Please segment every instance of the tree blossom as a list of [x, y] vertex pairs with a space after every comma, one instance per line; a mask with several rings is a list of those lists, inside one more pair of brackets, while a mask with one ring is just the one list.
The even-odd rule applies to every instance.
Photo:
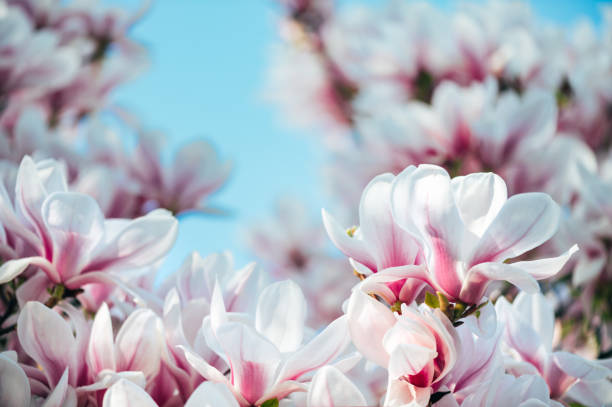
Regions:
[[552, 347], [554, 327], [554, 314], [552, 308], [543, 295], [539, 294], [531, 295], [520, 293], [513, 303], [509, 304], [504, 298], [500, 298], [496, 305], [498, 317], [505, 326], [503, 339], [504, 347], [509, 358], [506, 364], [508, 370], [516, 375], [529, 374], [540, 374], [545, 379], [550, 391], [550, 398], [559, 399], [576, 383], [581, 381], [586, 388], [593, 382], [595, 386], [604, 385], [600, 403], [606, 403], [605, 399], [612, 391], [612, 385], [608, 380], [612, 375], [612, 371], [599, 361], [590, 361], [565, 351], [553, 351]]
[[346, 317], [341, 317], [304, 345], [304, 322], [306, 315], [306, 303], [299, 287], [290, 281], [285, 281], [272, 284], [263, 290], [258, 300], [254, 317], [238, 314], [226, 313], [220, 291], [217, 287], [213, 296], [210, 316], [204, 320], [200, 333], [210, 348], [222, 358], [230, 368], [230, 375], [229, 379], [189, 348], [184, 348], [187, 361], [207, 380], [224, 384], [230, 389], [241, 406], [259, 405], [270, 399], [282, 399], [293, 392], [306, 390], [304, 385], [300, 381], [304, 375], [329, 363], [338, 357], [349, 343], [346, 333]]
[[87, 283], [97, 282], [108, 283], [115, 280], [110, 272], [142, 267], [153, 263], [165, 255], [174, 241], [177, 233], [177, 222], [167, 211], [159, 210], [132, 221], [119, 219], [105, 220], [96, 202], [89, 196], [67, 191], [65, 175], [58, 163], [44, 161], [37, 164], [29, 157], [25, 157], [21, 163], [16, 182], [14, 203], [6, 191], [2, 191], [2, 220], [6, 227], [30, 245], [30, 256], [8, 261], [0, 267], [0, 281], [7, 282], [18, 276], [30, 265], [39, 266], [52, 284], [62, 284], [69, 289], [76, 289]]

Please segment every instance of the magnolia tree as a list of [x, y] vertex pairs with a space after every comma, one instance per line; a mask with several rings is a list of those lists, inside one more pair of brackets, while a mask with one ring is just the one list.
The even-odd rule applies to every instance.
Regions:
[[211, 212], [207, 198], [226, 181], [230, 166], [203, 140], [184, 147], [171, 162], [162, 157], [162, 136], [142, 128], [131, 114], [108, 102], [111, 91], [146, 66], [146, 52], [128, 33], [145, 8], [132, 14], [89, 1], [0, 0], [0, 405], [9, 407], [140, 406], [316, 407], [433, 406], [612, 406], [610, 247], [612, 212], [611, 154], [612, 12], [607, 10], [601, 35], [586, 22], [571, 32], [535, 21], [522, 4], [495, 3], [445, 14], [423, 4], [398, 1], [379, 8], [336, 11], [326, 0], [284, 0], [281, 33], [284, 41], [272, 66], [271, 94], [303, 124], [318, 124], [329, 159], [325, 173], [336, 201], [315, 220], [300, 200], [281, 200], [274, 216], [245, 230], [246, 244], [266, 267], [235, 267], [231, 253], [191, 254], [169, 277], [158, 281], [157, 268], [175, 242], [179, 224], [173, 215], [185, 211]]

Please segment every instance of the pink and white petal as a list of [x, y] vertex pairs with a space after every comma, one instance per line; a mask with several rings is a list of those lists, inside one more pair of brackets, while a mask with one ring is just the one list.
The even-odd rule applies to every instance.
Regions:
[[511, 263], [515, 267], [519, 268], [527, 272], [537, 280], [539, 280], [551, 277], [557, 274], [562, 269], [572, 256], [572, 255], [578, 251], [578, 245], [573, 245], [570, 249], [561, 255], [553, 258], [549, 258]]
[[360, 225], [359, 229], [365, 245], [376, 262], [375, 271], [381, 269], [409, 264], [414, 264], [419, 252], [419, 247], [414, 238], [396, 224], [392, 216], [390, 197], [392, 183], [395, 177], [390, 172], [376, 177], [367, 185], [362, 194], [359, 209]]
[[242, 323], [228, 322], [221, 325], [216, 332], [218, 338], [230, 363], [231, 369], [231, 381], [249, 403], [254, 403], [261, 398], [274, 383], [275, 375], [281, 359], [281, 355], [274, 345], [250, 327]]
[[283, 352], [290, 352], [296, 350], [302, 342], [304, 325], [306, 314], [306, 300], [299, 286], [289, 279], [284, 281], [277, 282], [266, 287], [260, 295], [257, 305], [255, 326], [258, 332], [274, 343], [279, 351]]
[[6, 189], [3, 183], [0, 181], [0, 223], [5, 228], [25, 240], [32, 248], [40, 253], [43, 253], [42, 243], [40, 237], [32, 230], [24, 225], [17, 217], [12, 202]]
[[42, 216], [47, 232], [52, 240], [53, 252], [53, 264], [60, 271], [62, 282], [80, 273], [89, 261], [95, 248], [104, 237], [104, 217], [96, 201], [88, 195], [72, 192], [57, 192], [50, 195], [44, 202], [42, 206]]
[[368, 250], [363, 241], [354, 237], [349, 236], [345, 228], [344, 228], [324, 209], [322, 209], [322, 217], [324, 226], [330, 239], [337, 248], [347, 256], [356, 260], [367, 267], [374, 269], [376, 268], [376, 263], [374, 258], [370, 255]]
[[102, 246], [100, 250], [87, 268], [88, 271], [98, 271], [112, 269], [132, 269], [150, 265], [165, 256], [175, 242], [178, 230], [178, 223], [168, 210], [157, 209], [139, 218], [134, 219], [125, 225], [112, 236], [107, 236], [108, 240]]
[[103, 400], [103, 407], [157, 407], [156, 403], [146, 391], [137, 385], [130, 381], [123, 379], [114, 384], [105, 392]]
[[226, 385], [220, 383], [204, 382], [198, 386], [187, 401], [184, 407], [238, 407], [240, 406], [238, 402]]
[[104, 302], [96, 313], [96, 315], [92, 325], [90, 338], [87, 353], [87, 359], [89, 367], [96, 374], [106, 369], [115, 371], [116, 367], [115, 348], [114, 344], [112, 323], [110, 313], [107, 306]]
[[69, 368], [66, 368], [57, 384], [50, 395], [46, 399], [42, 406], [43, 407], [77, 407], [77, 400], [76, 393], [72, 387], [68, 384], [69, 380]]
[[605, 380], [612, 376], [612, 370], [595, 360], [588, 360], [571, 353], [563, 351], [558, 351], [553, 353], [553, 361], [564, 373], [571, 377], [585, 381], [594, 381]]
[[391, 195], [394, 218], [399, 225], [425, 243], [426, 247], [425, 251], [429, 268], [439, 289], [454, 298], [459, 292], [461, 288], [461, 282], [455, 270], [455, 261], [462, 258], [462, 252], [466, 239], [471, 238], [462, 220], [451, 190], [451, 181], [447, 172], [441, 167], [423, 164], [416, 169], [410, 167], [398, 175], [393, 183]]
[[163, 334], [163, 328], [161, 320], [154, 312], [148, 309], [138, 309], [131, 314], [123, 324], [116, 337], [115, 346], [117, 354], [117, 370], [142, 371], [147, 379], [151, 378], [158, 372], [160, 368], [162, 349], [165, 344]]
[[290, 380], [282, 382], [276, 384], [263, 395], [255, 404], [260, 405], [265, 402], [272, 399], [276, 399], [281, 400], [286, 399], [287, 396], [293, 393], [300, 392], [307, 392], [307, 387], [305, 384], [295, 381]]
[[466, 176], [455, 177], [451, 181], [452, 192], [461, 216], [467, 228], [477, 236], [481, 236], [503, 206], [507, 199], [507, 190], [506, 185], [502, 178], [495, 174], [491, 173], [474, 173]]
[[371, 275], [361, 282], [357, 288], [366, 293], [380, 295], [387, 303], [392, 304], [398, 300], [407, 303], [411, 303], [422, 290], [426, 282], [429, 283], [430, 279], [425, 266], [419, 265], [408, 265], [389, 268], [382, 270], [377, 273]]
[[15, 352], [10, 351], [0, 353], [0, 405], [4, 406], [25, 407], [30, 407], [30, 385], [27, 376], [17, 362], [17, 356]]
[[369, 360], [381, 366], [386, 368], [390, 357], [383, 347], [383, 338], [387, 331], [396, 323], [396, 319], [393, 313], [384, 305], [360, 290], [354, 290], [349, 300], [347, 311], [348, 326], [352, 341], [357, 349]]
[[349, 344], [350, 340], [347, 327], [348, 319], [345, 315], [335, 320], [297, 352], [294, 353], [287, 359], [278, 375], [277, 383], [289, 380], [297, 380], [303, 375], [329, 363], [339, 357]]
[[481, 263], [471, 268], [468, 272], [462, 286], [459, 299], [469, 304], [476, 304], [480, 302], [484, 296], [488, 284], [492, 281], [507, 281], [524, 291], [531, 294], [540, 292], [539, 286], [536, 280], [530, 274], [518, 267], [516, 267], [512, 264], [498, 263]]
[[75, 355], [75, 350], [78, 346], [70, 325], [56, 312], [37, 302], [28, 302], [20, 313], [18, 320], [17, 331], [21, 346], [26, 353], [40, 365], [50, 385], [54, 386], [58, 384], [64, 372], [71, 368], [77, 374]]
[[594, 406], [607, 406], [612, 405], [612, 381], [608, 380], [601, 380], [597, 381], [579, 381], [569, 388], [565, 396], [570, 399], [576, 401], [582, 405], [587, 406], [593, 405]]
[[487, 262], [503, 261], [520, 255], [540, 245], [550, 239], [556, 232], [559, 226], [561, 210], [557, 204], [546, 194], [536, 192], [515, 195], [509, 198], [482, 236], [474, 250], [469, 261], [470, 266]]
[[307, 402], [307, 407], [332, 407], [355, 406], [353, 407], [367, 406], [367, 402], [355, 384], [348, 379], [345, 375], [333, 366], [324, 366], [314, 375], [308, 391]]
[[38, 272], [29, 277], [29, 278], [17, 288], [16, 293], [17, 300], [20, 308], [23, 308], [28, 301], [36, 301], [44, 303], [48, 299], [50, 295], [47, 289], [52, 283], [44, 272]]
[[2, 284], [10, 281], [22, 274], [28, 266], [32, 265], [41, 267], [48, 275], [51, 274], [50, 278], [56, 276], [54, 268], [47, 260], [41, 257], [27, 257], [19, 259], [7, 261], [0, 266], [0, 284]]
[[404, 376], [411, 376], [419, 373], [431, 363], [433, 366], [433, 361], [437, 355], [436, 350], [431, 348], [409, 343], [400, 343], [391, 351], [390, 356], [388, 370], [391, 379], [398, 379]]

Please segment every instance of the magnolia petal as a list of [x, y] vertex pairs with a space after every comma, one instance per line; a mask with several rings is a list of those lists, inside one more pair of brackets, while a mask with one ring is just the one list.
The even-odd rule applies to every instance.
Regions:
[[157, 407], [157, 405], [153, 399], [148, 395], [146, 391], [137, 385], [130, 381], [123, 379], [113, 385], [105, 392], [103, 400], [103, 407]]
[[51, 394], [47, 398], [41, 407], [77, 407], [77, 400], [75, 390], [68, 385], [69, 372], [69, 368], [66, 368], [61, 377], [59, 381]]
[[12, 280], [24, 272], [29, 265], [39, 266], [44, 270], [51, 279], [57, 282], [58, 278], [54, 268], [47, 260], [42, 257], [28, 257], [19, 259], [6, 261], [0, 268], [0, 284], [8, 282]]
[[397, 379], [406, 375], [410, 376], [415, 375], [422, 371], [436, 357], [437, 352], [433, 349], [415, 344], [399, 343], [393, 350], [390, 355], [389, 364], [388, 368], [391, 379]]
[[344, 253], [347, 256], [354, 259], [368, 267], [375, 267], [375, 261], [368, 252], [362, 240], [349, 236], [345, 228], [344, 228], [324, 209], [322, 209], [322, 217], [324, 226], [330, 239], [338, 249]]
[[58, 384], [64, 373], [70, 368], [75, 369], [73, 374], [77, 374], [75, 357], [74, 353], [78, 346], [70, 326], [58, 313], [37, 302], [28, 302], [20, 313], [18, 320], [17, 331], [20, 343], [24, 351], [41, 366], [49, 384], [54, 385]]
[[92, 325], [90, 339], [87, 353], [89, 366], [93, 372], [98, 373], [105, 369], [116, 370], [115, 353], [115, 349], [113, 337], [113, 331], [111, 318], [108, 307], [104, 302], [96, 313], [94, 321]]
[[555, 323], [554, 310], [552, 306], [546, 297], [540, 293], [530, 295], [522, 292], [517, 295], [512, 305], [515, 313], [521, 321], [529, 325], [534, 331], [538, 333], [542, 343], [549, 353], [552, 349], [554, 328]]
[[353, 407], [367, 406], [367, 402], [357, 387], [341, 372], [333, 366], [325, 366], [318, 371], [314, 376], [310, 385], [307, 398], [307, 407], [332, 407], [355, 406]]
[[[157, 209], [144, 216], [135, 219], [129, 222], [114, 233], [95, 256], [87, 270], [96, 271], [112, 269], [132, 269], [150, 265], [165, 256], [176, 240], [178, 229], [178, 222], [167, 210]], [[107, 234], [109, 229], [107, 220]]]
[[455, 177], [451, 181], [452, 192], [461, 216], [467, 228], [477, 236], [481, 236], [503, 206], [507, 199], [507, 190], [506, 185], [502, 178], [495, 174], [491, 173], [474, 173], [466, 176]]
[[15, 352], [9, 351], [0, 353], [0, 405], [4, 406], [25, 407], [30, 407], [30, 386], [28, 378], [21, 367], [17, 364], [17, 356]]
[[396, 323], [396, 319], [393, 314], [387, 307], [360, 290], [354, 290], [350, 298], [347, 311], [348, 321], [348, 326], [352, 341], [357, 349], [369, 360], [383, 367], [387, 367], [389, 356], [383, 346], [383, 338], [387, 331]]
[[376, 176], [365, 188], [362, 195], [359, 208], [360, 225], [359, 229], [365, 245], [376, 262], [375, 266], [378, 270], [390, 267], [400, 266], [414, 263], [419, 252], [419, 247], [412, 236], [397, 225], [392, 216], [390, 197], [392, 183], [395, 177], [389, 173]]
[[606, 367], [597, 361], [588, 360], [571, 353], [563, 351], [553, 352], [553, 361], [564, 373], [571, 377], [585, 381], [592, 381], [605, 380], [612, 375], [612, 370]]
[[518, 256], [542, 244], [552, 237], [559, 227], [561, 210], [557, 204], [547, 195], [543, 193], [526, 193], [512, 196], [506, 202], [482, 236], [474, 251], [468, 264], [473, 265], [488, 262], [501, 261]]
[[557, 257], [512, 263], [512, 265], [525, 271], [531, 275], [537, 280], [539, 280], [551, 277], [557, 274], [564, 266], [574, 253], [578, 251], [578, 245], [573, 245], [568, 251]]
[[116, 338], [117, 364], [117, 370], [142, 371], [148, 379], [152, 377], [158, 372], [160, 368], [162, 349], [164, 345], [163, 330], [162, 324], [160, 318], [152, 311], [148, 309], [138, 309], [131, 314], [121, 327]]
[[304, 374], [314, 370], [324, 365], [328, 364], [339, 356], [346, 348], [350, 342], [350, 338], [347, 331], [347, 324], [348, 320], [346, 316], [342, 316], [335, 320], [309, 342], [298, 351], [292, 354], [287, 360], [278, 376], [277, 383], [288, 380], [297, 380]]
[[226, 385], [220, 383], [208, 382], [204, 382], [196, 388], [196, 389], [192, 394], [185, 405], [185, 407], [239, 407], [239, 404], [231, 392]]
[[476, 304], [480, 302], [485, 293], [486, 288], [491, 281], [507, 281], [518, 287], [529, 294], [538, 293], [540, 289], [538, 284], [534, 277], [522, 269], [511, 264], [499, 263], [481, 263], [471, 268], [468, 272], [466, 278], [463, 283], [459, 297], [463, 301], [470, 304]]
[[281, 355], [273, 344], [259, 334], [255, 330], [244, 324], [235, 322], [228, 322], [223, 324], [218, 328], [216, 333], [220, 343], [230, 363], [233, 383], [248, 402], [255, 403], [274, 382], [275, 374], [281, 359]]
[[257, 304], [255, 325], [257, 330], [275, 344], [278, 349], [282, 352], [288, 352], [296, 350], [302, 342], [304, 324], [306, 316], [306, 301], [302, 292], [298, 285], [290, 280], [275, 283], [265, 288], [263, 292], [261, 293]]

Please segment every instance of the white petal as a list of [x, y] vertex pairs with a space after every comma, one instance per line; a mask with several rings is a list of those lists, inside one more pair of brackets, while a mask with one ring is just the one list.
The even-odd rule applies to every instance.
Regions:
[[367, 406], [366, 401], [357, 387], [343, 374], [339, 370], [332, 366], [325, 366], [316, 373], [311, 382], [307, 398], [307, 407], [339, 407], [352, 406], [354, 407]]
[[105, 369], [116, 370], [115, 356], [115, 352], [112, 323], [108, 307], [104, 302], [96, 313], [94, 321], [92, 325], [90, 338], [87, 355], [90, 368], [93, 372], [98, 373]]
[[560, 208], [548, 195], [541, 193], [527, 193], [512, 196], [504, 205], [482, 236], [471, 258], [470, 265], [487, 262], [500, 261], [515, 257], [542, 244], [552, 237], [559, 227], [560, 217]]
[[[0, 355], [0, 405], [4, 406], [25, 407], [30, 407], [30, 387], [28, 379], [22, 368], [18, 364], [14, 352], [1, 352]], [[11, 358], [11, 353], [14, 354], [15, 359]], [[11, 391], [5, 391], [9, 389]]]
[[132, 382], [127, 380], [120, 380], [109, 388], [104, 395], [103, 402], [103, 407], [157, 407], [157, 405], [152, 398], [148, 395], [146, 391]]
[[162, 348], [164, 346], [163, 329], [160, 318], [152, 311], [148, 309], [138, 309], [131, 314], [123, 324], [116, 337], [117, 363], [118, 370], [123, 370], [142, 371], [147, 378], [151, 378], [159, 371], [161, 358]]
[[273, 342], [281, 352], [288, 352], [293, 351], [298, 348], [302, 341], [304, 324], [306, 316], [306, 301], [302, 292], [298, 285], [290, 280], [275, 283], [267, 287], [261, 294], [258, 301], [256, 313], [256, 329], [263, 335]]
[[185, 407], [239, 407], [238, 403], [226, 385], [220, 383], [204, 382], [196, 388], [196, 389], [192, 394], [185, 405]]

